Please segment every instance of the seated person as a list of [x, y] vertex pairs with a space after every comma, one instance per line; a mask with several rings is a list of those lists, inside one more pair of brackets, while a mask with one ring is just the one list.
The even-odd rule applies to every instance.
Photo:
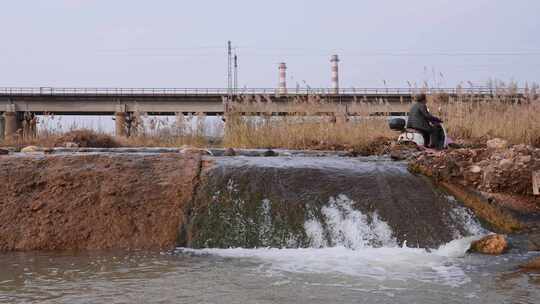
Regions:
[[439, 148], [440, 146], [439, 140], [440, 128], [440, 123], [442, 123], [442, 120], [430, 114], [427, 108], [426, 104], [427, 100], [425, 94], [420, 94], [416, 99], [416, 101], [410, 109], [407, 124], [407, 128], [414, 129], [421, 133], [424, 139], [424, 146], [430, 148]]

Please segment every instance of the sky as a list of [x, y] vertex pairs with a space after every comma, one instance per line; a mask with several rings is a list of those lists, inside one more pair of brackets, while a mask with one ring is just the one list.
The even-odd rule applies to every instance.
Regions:
[[491, 79], [503, 81], [538, 82], [540, 66], [540, 17], [540, 0], [381, 0], [377, 1], [357, 0], [278, 0], [266, 1], [244, 0], [150, 1], [128, 0], [3, 0], [0, 15], [0, 86], [69, 87], [141, 87], [222, 88], [227, 86], [227, 66], [226, 43], [231, 40], [239, 57], [239, 87], [272, 88], [278, 86], [278, 62], [286, 62], [288, 67], [288, 87], [330, 87], [330, 55], [340, 55], [340, 87], [345, 88], [421, 86], [426, 81], [430, 86], [453, 87], [461, 83], [465, 85], [480, 85]]

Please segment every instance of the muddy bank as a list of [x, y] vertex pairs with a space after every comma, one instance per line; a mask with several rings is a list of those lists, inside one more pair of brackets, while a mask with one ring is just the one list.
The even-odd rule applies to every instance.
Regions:
[[540, 196], [533, 194], [533, 185], [532, 180], [533, 172], [540, 171], [540, 149], [524, 145], [517, 145], [509, 148], [504, 145], [489, 145], [485, 148], [461, 149], [455, 149], [439, 152], [420, 152], [410, 159], [409, 166], [411, 171], [418, 172], [431, 177], [443, 188], [455, 196], [466, 205], [471, 208], [491, 225], [493, 229], [506, 233], [518, 231], [540, 231]]
[[0, 157], [0, 251], [23, 250], [90, 249], [121, 248], [125, 249], [168, 248], [175, 246], [178, 228], [183, 215], [181, 206], [191, 198], [201, 164], [201, 155], [194, 153], [170, 154], [97, 154], [63, 155], [21, 155]]

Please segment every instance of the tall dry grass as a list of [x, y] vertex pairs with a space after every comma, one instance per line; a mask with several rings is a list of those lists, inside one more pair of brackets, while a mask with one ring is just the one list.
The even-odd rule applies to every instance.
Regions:
[[[267, 97], [245, 97], [230, 105], [231, 112], [224, 141], [225, 146], [250, 148], [257, 147], [273, 147], [301, 149], [351, 148], [358, 151], [365, 151], [397, 136], [395, 132], [389, 130], [386, 119], [369, 116], [374, 113], [407, 112], [412, 104], [407, 102], [391, 104], [383, 100], [370, 102], [360, 99], [347, 104], [337, 104], [316, 96], [310, 96], [306, 98], [295, 98], [289, 103], [281, 103], [271, 102]], [[514, 144], [524, 144], [540, 146], [540, 101], [536, 85], [524, 95], [518, 95], [516, 85], [493, 87], [493, 93], [485, 96], [461, 94], [450, 96], [442, 94], [429, 96], [429, 106], [434, 114], [440, 116], [444, 121], [450, 137], [467, 142], [475, 142], [484, 143], [488, 139], [497, 137], [505, 139]], [[296, 116], [271, 116], [280, 112], [294, 112]], [[335, 116], [319, 116], [335, 112]], [[259, 115], [257, 118], [241, 115]]]
[[484, 141], [491, 138], [503, 138], [513, 144], [526, 144], [540, 147], [540, 100], [536, 94], [520, 97], [513, 94], [501, 94], [499, 95], [482, 97], [462, 95], [453, 97], [441, 95], [436, 95], [429, 98], [430, 107], [434, 113], [443, 119], [448, 132], [452, 138], [474, 141]]
[[379, 152], [395, 134], [388, 127], [386, 118], [380, 117], [369, 117], [370, 113], [379, 112], [404, 111], [403, 105], [391, 105], [384, 101], [374, 102], [365, 102], [361, 100], [352, 103], [342, 104], [323, 99], [319, 96], [295, 97], [287, 103], [272, 102], [269, 98], [258, 96], [245, 96], [239, 100], [229, 105], [230, 112], [227, 117], [224, 141], [224, 146], [246, 148], [278, 148], [301, 149], [350, 149], [365, 154]]
[[376, 118], [346, 121], [344, 117], [329, 117], [325, 118], [292, 116], [276, 117], [269, 116], [257, 118], [235, 115], [228, 116], [227, 123], [227, 128], [224, 139], [224, 145], [229, 147], [248, 148], [278, 148], [301, 149], [328, 149], [335, 150], [352, 149], [362, 153], [373, 152], [381, 147], [370, 147], [374, 142], [384, 143], [395, 135], [388, 127], [386, 119]]

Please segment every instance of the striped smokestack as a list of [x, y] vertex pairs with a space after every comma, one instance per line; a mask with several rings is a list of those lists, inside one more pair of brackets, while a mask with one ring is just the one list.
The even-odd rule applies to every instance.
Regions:
[[286, 68], [286, 63], [280, 63], [279, 66], [279, 79], [278, 94], [287, 94], [286, 76], [286, 72], [287, 66]]
[[331, 70], [332, 74], [331, 77], [331, 81], [332, 93], [337, 94], [339, 93], [339, 70], [338, 66], [339, 60], [338, 55], [332, 55], [331, 58]]

